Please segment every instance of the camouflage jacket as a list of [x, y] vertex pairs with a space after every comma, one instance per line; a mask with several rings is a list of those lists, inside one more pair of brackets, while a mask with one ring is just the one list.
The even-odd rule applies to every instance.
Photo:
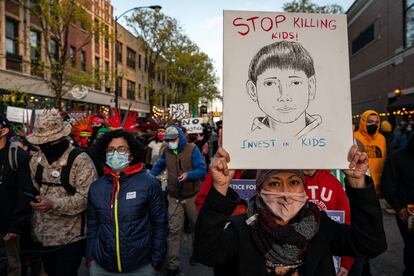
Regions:
[[[94, 164], [90, 157], [85, 153], [79, 154], [74, 161], [71, 170], [70, 168], [69, 183], [77, 190], [74, 195], [68, 194], [63, 186], [41, 185], [39, 190], [39, 183], [37, 183], [35, 177], [38, 165], [40, 163], [43, 167], [43, 182], [54, 183], [60, 183], [60, 173], [63, 167], [67, 162], [69, 154], [74, 148], [71, 144], [69, 147], [59, 159], [50, 165], [42, 152], [38, 152], [31, 158], [30, 165], [31, 176], [34, 186], [40, 195], [49, 198], [53, 203], [53, 208], [46, 213], [34, 212], [32, 224], [33, 232], [36, 240], [40, 242], [45, 246], [55, 246], [75, 242], [85, 237], [81, 237], [82, 217], [82, 213], [86, 210], [88, 193], [90, 184], [98, 178]], [[53, 177], [57, 175], [56, 171], [59, 172], [59, 177]]]

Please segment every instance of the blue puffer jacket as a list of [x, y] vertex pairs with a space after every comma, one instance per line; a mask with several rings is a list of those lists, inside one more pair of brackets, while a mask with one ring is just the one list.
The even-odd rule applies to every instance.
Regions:
[[[94, 260], [104, 269], [114, 272], [127, 272], [136, 270], [154, 261], [161, 262], [165, 256], [166, 248], [167, 224], [167, 216], [165, 204], [159, 182], [152, 176], [142, 171], [131, 175], [121, 174], [118, 200], [116, 201], [116, 191], [113, 191], [113, 176], [105, 175], [92, 184], [89, 193], [87, 212], [87, 240], [86, 261]], [[116, 249], [119, 243], [119, 250]], [[113, 192], [115, 196], [111, 197]]]

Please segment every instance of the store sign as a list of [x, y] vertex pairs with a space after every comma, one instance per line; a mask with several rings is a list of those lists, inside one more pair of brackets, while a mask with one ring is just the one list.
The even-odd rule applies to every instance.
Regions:
[[86, 98], [89, 92], [89, 88], [86, 86], [76, 86], [72, 88], [69, 93], [75, 99], [76, 99], [80, 100]]

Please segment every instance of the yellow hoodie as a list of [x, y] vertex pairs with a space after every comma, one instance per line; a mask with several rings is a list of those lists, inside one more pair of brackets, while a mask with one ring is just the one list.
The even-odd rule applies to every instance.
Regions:
[[359, 127], [359, 130], [354, 133], [354, 138], [358, 140], [364, 144], [367, 153], [369, 158], [369, 166], [370, 170], [374, 183], [377, 193], [381, 192], [379, 186], [383, 167], [386, 157], [386, 141], [383, 135], [379, 133], [380, 126], [378, 126], [376, 133], [370, 136], [367, 131], [367, 120], [369, 116], [375, 114], [380, 118], [377, 112], [371, 110], [367, 110], [362, 114]]

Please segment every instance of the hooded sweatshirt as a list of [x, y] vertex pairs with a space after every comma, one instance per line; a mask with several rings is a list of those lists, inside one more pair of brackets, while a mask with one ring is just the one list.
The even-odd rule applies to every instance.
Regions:
[[372, 110], [367, 110], [362, 114], [359, 127], [359, 130], [354, 133], [354, 138], [358, 140], [364, 144], [366, 152], [369, 158], [369, 167], [374, 183], [377, 192], [379, 192], [379, 188], [382, 171], [383, 167], [386, 157], [386, 141], [384, 136], [379, 133], [379, 125], [376, 131], [373, 135], [369, 135], [367, 131], [367, 122], [369, 115], [376, 115], [380, 118], [377, 112]]

